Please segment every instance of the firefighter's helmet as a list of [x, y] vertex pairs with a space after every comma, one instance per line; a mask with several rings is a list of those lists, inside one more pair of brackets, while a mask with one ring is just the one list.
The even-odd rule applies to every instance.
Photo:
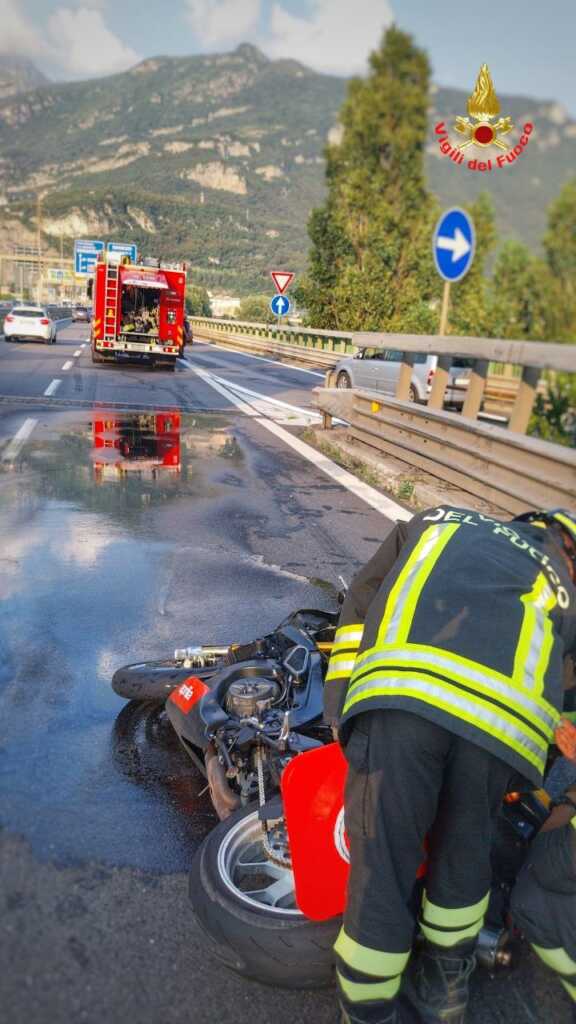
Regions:
[[557, 531], [561, 531], [564, 537], [570, 537], [571, 543], [562, 540], [562, 546], [564, 551], [572, 561], [574, 577], [576, 582], [576, 514], [564, 508], [557, 508], [549, 510], [530, 511], [515, 517], [514, 521], [538, 523], [546, 527], [550, 527]]

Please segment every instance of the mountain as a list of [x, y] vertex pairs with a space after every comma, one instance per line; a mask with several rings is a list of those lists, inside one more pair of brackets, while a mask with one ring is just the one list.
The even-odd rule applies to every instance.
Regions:
[[[0, 101], [0, 212], [0, 251], [14, 241], [34, 238], [37, 191], [43, 192], [43, 228], [45, 240], [57, 252], [62, 235], [69, 254], [73, 237], [135, 240], [144, 252], [189, 259], [196, 279], [219, 291], [269, 290], [268, 271], [276, 265], [303, 271], [308, 247], [306, 224], [309, 211], [324, 195], [324, 145], [338, 136], [337, 118], [346, 90], [346, 80], [317, 73], [292, 60], [271, 61], [251, 45], [241, 45], [234, 53], [183, 58], [160, 57], [144, 61], [126, 73], [91, 81], [46, 84]], [[535, 248], [545, 228], [545, 207], [572, 173], [576, 162], [576, 125], [556, 103], [499, 95], [502, 110], [518, 126], [530, 120], [536, 126], [528, 147], [514, 164], [488, 176], [466, 170], [440, 155], [433, 124], [466, 113], [467, 93], [439, 88], [433, 92], [427, 162], [430, 183], [443, 205], [467, 203], [483, 188], [492, 192], [502, 237], [519, 237]]]
[[48, 83], [48, 79], [37, 69], [31, 61], [25, 58], [0, 54], [0, 101], [17, 94], [31, 90]]

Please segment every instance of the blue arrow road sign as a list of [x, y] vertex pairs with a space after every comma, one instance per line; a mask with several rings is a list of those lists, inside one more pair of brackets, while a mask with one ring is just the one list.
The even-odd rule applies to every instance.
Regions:
[[291, 307], [291, 302], [287, 297], [281, 294], [276, 294], [271, 300], [270, 305], [272, 312], [279, 317], [287, 315], [290, 311]]
[[109, 242], [107, 246], [107, 251], [129, 256], [131, 263], [135, 263], [137, 258], [137, 248], [136, 244], [128, 243], [123, 243]]
[[442, 215], [436, 225], [433, 237], [433, 255], [437, 271], [444, 280], [454, 282], [460, 280], [469, 270], [474, 257], [475, 247], [475, 232], [472, 220], [466, 212], [458, 208], [451, 208]]
[[87, 275], [93, 273], [94, 266], [97, 260], [98, 254], [104, 250], [104, 242], [92, 240], [76, 240], [74, 244], [74, 249], [75, 271], [76, 275]]

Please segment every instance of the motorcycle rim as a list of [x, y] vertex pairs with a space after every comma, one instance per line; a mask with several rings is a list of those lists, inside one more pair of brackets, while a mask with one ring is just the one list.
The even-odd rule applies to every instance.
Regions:
[[218, 851], [217, 868], [222, 881], [230, 893], [255, 910], [303, 918], [296, 904], [293, 873], [290, 869], [270, 860], [264, 849], [262, 824], [256, 812], [240, 819], [227, 834]]

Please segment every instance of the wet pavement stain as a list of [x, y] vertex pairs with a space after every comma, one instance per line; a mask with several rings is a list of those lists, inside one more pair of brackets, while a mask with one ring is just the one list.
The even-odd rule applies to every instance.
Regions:
[[251, 471], [246, 444], [233, 416], [121, 414], [99, 410], [91, 415], [50, 419], [36, 431], [15, 465], [0, 472], [0, 530], [3, 537], [0, 592], [0, 823], [25, 837], [38, 857], [59, 865], [93, 862], [163, 873], [187, 870], [197, 846], [215, 821], [204, 781], [178, 743], [160, 708], [123, 704], [109, 688], [112, 673], [121, 663], [171, 655], [175, 647], [198, 641], [246, 640], [275, 626], [292, 609], [301, 605], [334, 606], [334, 591], [329, 582], [291, 571], [255, 550], [253, 531], [282, 536], [284, 497], [260, 513], [264, 492]]

